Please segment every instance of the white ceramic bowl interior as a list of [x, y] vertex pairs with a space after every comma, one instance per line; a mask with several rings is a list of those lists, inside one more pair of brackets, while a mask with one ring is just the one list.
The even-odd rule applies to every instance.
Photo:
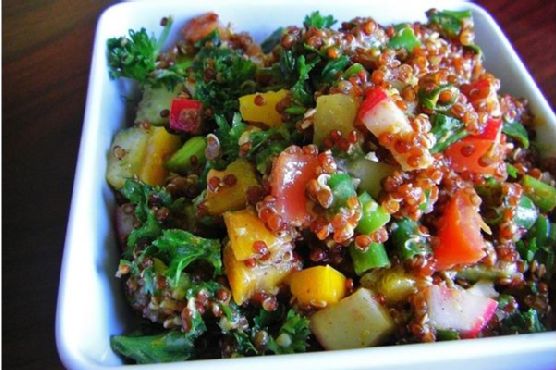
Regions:
[[[309, 2], [240, 0], [232, 2], [206, 0], [194, 2], [167, 1], [121, 3], [106, 10], [99, 19], [93, 53], [85, 118], [73, 191], [73, 196], [63, 259], [56, 322], [56, 339], [61, 359], [69, 369], [101, 369], [121, 366], [122, 361], [110, 350], [109, 335], [124, 333], [132, 327], [133, 316], [124, 299], [119, 279], [114, 276], [119, 260], [119, 252], [115, 242], [111, 217], [114, 206], [114, 197], [105, 180], [107, 152], [114, 134], [126, 124], [126, 97], [134, 93], [134, 86], [124, 82], [109, 80], [106, 59], [106, 39], [127, 34], [128, 30], [142, 27], [159, 34], [159, 19], [170, 14], [175, 18], [174, 37], [184, 22], [191, 17], [207, 11], [217, 11], [224, 22], [230, 22], [236, 31], [249, 31], [260, 42], [279, 26], [302, 23], [304, 15], [317, 9], [342, 21], [358, 16], [373, 16], [381, 25], [418, 20], [425, 21], [425, 10], [434, 7], [441, 9], [471, 9], [474, 15], [478, 44], [483, 48], [488, 69], [502, 80], [502, 91], [528, 98], [539, 122], [540, 138], [547, 153], [556, 155], [556, 117], [507, 40], [491, 17], [481, 7], [462, 1], [439, 1], [384, 2], [376, 0], [359, 1], [355, 0]], [[430, 369], [464, 369], [473, 368], [496, 369], [556, 369], [556, 332], [539, 334], [501, 337], [430, 344], [424, 344], [229, 360], [206, 360], [148, 366], [157, 369], [176, 369], [186, 367], [190, 370], [264, 368], [268, 370], [289, 368], [350, 369], [413, 369], [423, 367]]]

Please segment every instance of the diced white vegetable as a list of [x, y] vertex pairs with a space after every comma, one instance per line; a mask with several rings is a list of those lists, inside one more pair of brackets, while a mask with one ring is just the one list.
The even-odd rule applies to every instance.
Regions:
[[315, 313], [310, 320], [310, 327], [320, 344], [327, 349], [340, 349], [364, 347], [377, 345], [394, 330], [394, 323], [387, 309], [381, 306], [370, 290], [365, 288], [359, 288], [355, 293], [330, 306]]
[[[426, 168], [430, 166], [434, 161], [427, 147], [422, 147], [422, 155], [420, 155], [417, 162], [411, 161], [410, 158], [413, 155], [411, 150], [400, 152], [396, 149], [395, 142], [399, 139], [410, 137], [415, 133], [405, 113], [383, 92], [381, 100], [370, 106], [363, 103], [362, 109], [369, 109], [359, 114], [360, 118], [368, 130], [378, 138], [385, 134], [392, 135], [393, 139], [391, 144], [385, 146], [392, 154], [394, 158], [401, 166], [404, 171], [408, 171]], [[381, 99], [381, 93], [379, 92], [373, 97], [376, 99]]]
[[488, 281], [479, 281], [474, 285], [466, 290], [466, 292], [476, 295], [481, 296], [492, 298], [496, 298], [500, 295], [495, 289], [493, 283]]
[[400, 134], [400, 135], [413, 133], [413, 129], [406, 115], [396, 105], [389, 97], [377, 103], [371, 111], [367, 111], [363, 118], [363, 122], [369, 131], [377, 137], [383, 134]]
[[425, 294], [429, 319], [435, 328], [443, 330], [455, 330], [465, 337], [473, 337], [477, 335], [488, 322], [496, 310], [498, 303], [494, 300], [485, 296], [477, 295], [459, 288], [450, 288], [446, 286], [435, 285], [427, 287]]

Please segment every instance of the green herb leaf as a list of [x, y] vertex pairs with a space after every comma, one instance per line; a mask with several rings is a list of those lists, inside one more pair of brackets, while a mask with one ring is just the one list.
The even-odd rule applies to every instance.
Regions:
[[307, 345], [307, 340], [310, 333], [309, 326], [309, 320], [305, 317], [291, 309], [290, 309], [287, 314], [286, 320], [282, 325], [279, 331], [279, 335], [275, 338], [271, 337], [267, 347], [269, 350], [275, 354], [287, 354], [305, 352]]
[[127, 244], [127, 249], [124, 255], [130, 257], [137, 242], [142, 239], [152, 240], [160, 235], [161, 228], [154, 212], [150, 207], [149, 201], [154, 200], [164, 206], [168, 207], [172, 204], [172, 200], [171, 196], [164, 188], [154, 187], [144, 184], [134, 180], [128, 179], [120, 191], [123, 196], [135, 205], [135, 216], [142, 223], [139, 227], [134, 229], [128, 237]]
[[540, 321], [538, 317], [537, 311], [533, 309], [528, 310], [523, 312], [517, 311], [509, 316], [501, 322], [501, 330], [503, 334], [514, 334], [518, 333], [522, 334], [527, 333], [534, 333], [543, 332], [547, 330]]
[[323, 16], [317, 11], [316, 11], [306, 16], [305, 17], [304, 22], [304, 26], [307, 28], [313, 27], [318, 28], [329, 28], [333, 26], [338, 21], [331, 15]]
[[274, 48], [275, 46], [279, 45], [284, 29], [283, 27], [279, 27], [270, 35], [261, 44], [261, 48], [263, 52], [267, 53], [271, 52]]
[[396, 49], [404, 49], [411, 53], [416, 47], [421, 45], [420, 41], [415, 35], [413, 28], [409, 25], [406, 24], [402, 24], [395, 27], [396, 34], [390, 39], [387, 45], [389, 48]]
[[210, 47], [204, 47], [196, 54], [192, 65], [193, 73], [195, 80], [195, 91], [194, 95], [195, 99], [202, 101], [205, 106], [211, 108], [213, 112], [228, 115], [239, 109], [239, 102], [238, 98], [247, 94], [254, 93], [256, 85], [255, 81], [256, 65], [244, 56], [239, 51], [226, 48]]
[[459, 333], [453, 330], [437, 330], [437, 332], [436, 336], [438, 341], [448, 341], [457, 340], [461, 339]]
[[138, 30], [129, 30], [129, 37], [111, 38], [107, 40], [109, 75], [111, 79], [123, 77], [131, 78], [144, 85], [150, 85], [156, 87], [163, 85], [172, 90], [176, 85], [184, 80], [185, 76], [185, 68], [175, 65], [168, 68], [159, 68], [157, 62], [159, 53], [167, 38], [172, 24], [172, 19], [168, 18], [169, 20], [158, 39], [154, 35], [149, 36], [145, 28]]
[[172, 286], [176, 286], [179, 282], [182, 273], [185, 268], [193, 262], [203, 260], [211, 264], [214, 269], [214, 275], [221, 274], [222, 264], [220, 253], [220, 242], [217, 240], [201, 238], [183, 230], [177, 229], [164, 230], [162, 236], [155, 240], [152, 244], [157, 247], [160, 254], [161, 259], [168, 262], [168, 269], [166, 273]]
[[134, 360], [139, 364], [179, 361], [187, 360], [193, 357], [195, 352], [194, 341], [199, 334], [195, 332], [190, 334], [185, 334], [178, 331], [172, 331], [162, 334], [143, 336], [126, 336], [128, 335], [112, 336], [110, 339], [110, 345], [113, 350], [123, 356]]
[[217, 163], [217, 167], [222, 168], [227, 167], [225, 166], [239, 157], [239, 140], [247, 128], [246, 124], [242, 122], [241, 114], [236, 112], [233, 116], [231, 126], [223, 115], [217, 114], [214, 117], [217, 124], [217, 128], [215, 133], [219, 140], [220, 144], [220, 155], [221, 163]]
[[529, 149], [529, 141], [528, 134], [525, 128], [521, 123], [517, 122], [509, 122], [505, 121], [502, 128], [502, 132], [508, 136], [516, 139], [525, 149]]
[[427, 12], [428, 22], [429, 24], [433, 24], [439, 26], [442, 35], [451, 38], [455, 38], [459, 36], [463, 28], [463, 22], [467, 19], [471, 18], [473, 16], [469, 10], [461, 11], [454, 11], [446, 10], [438, 12], [434, 10]]
[[342, 55], [335, 59], [330, 59], [324, 67], [321, 73], [320, 80], [320, 84], [330, 85], [334, 83], [342, 73], [345, 68], [350, 62], [349, 57]]
[[306, 63], [305, 57], [306, 56], [302, 55], [297, 58], [296, 63], [296, 69], [299, 77], [295, 83], [291, 88], [293, 102], [299, 105], [304, 106], [310, 106], [313, 102], [313, 94], [310, 88], [306, 82], [309, 78], [310, 71], [314, 68], [317, 63], [317, 61]]
[[467, 136], [468, 134], [464, 127], [463, 122], [457, 119], [441, 113], [435, 113], [431, 119], [432, 127], [431, 132], [436, 138], [436, 142], [431, 151], [433, 153], [441, 152], [457, 141], [458, 141]]

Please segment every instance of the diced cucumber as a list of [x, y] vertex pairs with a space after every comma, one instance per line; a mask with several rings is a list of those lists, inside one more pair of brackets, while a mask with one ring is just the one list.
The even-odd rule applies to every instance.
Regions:
[[354, 270], [357, 275], [361, 275], [367, 271], [374, 268], [390, 267], [390, 261], [387, 254], [383, 244], [377, 243], [372, 243], [366, 250], [362, 250], [354, 246], [350, 247], [350, 254], [352, 258], [353, 262]]
[[204, 165], [206, 159], [205, 155], [206, 143], [206, 137], [192, 137], [184, 143], [184, 144], [176, 153], [175, 152], [165, 165], [172, 172], [183, 174], [187, 174], [192, 168], [198, 168]]
[[145, 86], [142, 99], [138, 105], [135, 119], [135, 123], [148, 123], [154, 125], [164, 125], [168, 123], [168, 115], [162, 116], [161, 112], [167, 110], [169, 113], [172, 100], [177, 97], [181, 89], [181, 85], [178, 85], [174, 90], [170, 91], [165, 87], [153, 88], [154, 87]]
[[368, 192], [373, 198], [377, 199], [382, 186], [381, 185], [382, 179], [394, 172], [396, 168], [385, 163], [375, 162], [362, 158], [353, 161], [347, 164], [346, 169], [353, 177], [360, 179], [359, 189]]

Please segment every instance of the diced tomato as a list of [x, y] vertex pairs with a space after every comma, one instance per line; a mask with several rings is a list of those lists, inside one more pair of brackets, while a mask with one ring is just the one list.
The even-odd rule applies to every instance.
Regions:
[[502, 126], [502, 122], [500, 118], [492, 118], [488, 120], [486, 125], [482, 133], [473, 137], [483, 139], [490, 140], [496, 140], [501, 131]]
[[477, 111], [487, 111], [491, 117], [499, 117], [501, 113], [499, 100], [496, 88], [497, 84], [494, 76], [486, 74], [471, 83], [462, 86], [461, 90]]
[[437, 263], [436, 265], [438, 270], [444, 270], [458, 264], [467, 264], [474, 263], [482, 259], [486, 254], [485, 249], [486, 247], [484, 239], [481, 234], [480, 224], [484, 223], [479, 213], [479, 208], [473, 204], [468, 190], [460, 189], [453, 196], [446, 208], [440, 220], [438, 235], [439, 245], [434, 249], [434, 253]]
[[435, 328], [443, 330], [456, 330], [463, 338], [469, 338], [476, 337], [489, 321], [492, 317], [498, 305], [497, 301], [491, 298], [473, 294], [460, 288], [452, 288], [442, 285], [433, 285], [426, 288], [425, 293], [425, 297], [427, 304], [427, 312], [431, 323]]
[[358, 115], [358, 119], [364, 123], [364, 118], [366, 114], [372, 110], [376, 105], [387, 98], [386, 92], [382, 88], [378, 88], [374, 87], [376, 88], [371, 88], [366, 91], [365, 98], [359, 110]]
[[479, 135], [469, 136], [453, 144], [444, 151], [444, 155], [451, 160], [451, 167], [454, 171], [459, 173], [467, 171], [478, 174], [488, 174], [492, 175], [496, 174], [498, 168], [501, 160], [499, 151], [499, 136], [502, 126], [501, 119], [489, 119], [489, 120], [483, 132]]
[[200, 101], [196, 100], [180, 98], [172, 99], [169, 121], [171, 129], [181, 133], [186, 133], [192, 135], [200, 134], [202, 130], [202, 104]]
[[299, 147], [291, 146], [281, 153], [274, 164], [271, 174], [271, 193], [276, 199], [276, 209], [280, 216], [283, 222], [295, 225], [300, 225], [306, 222], [310, 215], [306, 208], [307, 199], [305, 193], [306, 184], [312, 179], [317, 177], [317, 168], [319, 163], [316, 154], [305, 154]]

